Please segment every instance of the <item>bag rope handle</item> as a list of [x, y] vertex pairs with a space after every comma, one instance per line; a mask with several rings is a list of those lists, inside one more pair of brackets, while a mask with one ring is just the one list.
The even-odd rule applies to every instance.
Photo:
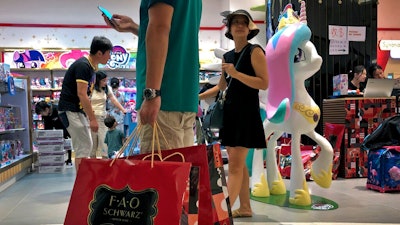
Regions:
[[123, 145], [118, 151], [116, 154], [115, 158], [111, 161], [110, 166], [112, 166], [117, 158], [120, 158], [124, 151], [132, 140], [135, 141], [132, 143], [137, 143], [139, 139], [139, 135], [142, 129], [142, 125], [139, 123], [128, 137], [125, 141]]
[[[159, 140], [159, 133], [160, 131], [164, 139], [168, 145], [169, 149], [171, 149], [157, 121], [153, 124], [153, 134], [152, 147], [152, 151], [151, 155], [146, 156], [141, 160], [144, 160], [150, 156], [151, 156], [151, 166], [153, 169], [154, 161], [154, 156], [157, 155], [160, 159], [160, 161], [164, 161], [169, 158], [175, 155], [177, 155], [181, 156], [182, 160], [182, 162], [185, 162], [185, 158], [183, 154], [178, 152], [172, 153], [171, 155], [167, 156], [164, 158], [162, 157], [162, 153]], [[154, 146], [156, 142], [158, 149], [157, 148], [157, 153], [155, 153], [155, 149]]]
[[[154, 163], [154, 156], [156, 156], [157, 155], [160, 160], [160, 161], [164, 161], [169, 158], [175, 155], [179, 155], [182, 159], [182, 162], [185, 162], [185, 158], [183, 154], [178, 152], [174, 153], [163, 158], [162, 155], [161, 147], [159, 139], [159, 131], [168, 147], [168, 149], [172, 149], [168, 142], [157, 121], [153, 124], [153, 127], [152, 148], [151, 154], [144, 157], [143, 158], [142, 160], [144, 160], [150, 157], [151, 157], [151, 166], [153, 169]], [[117, 153], [114, 159], [111, 161], [110, 166], [112, 166], [117, 158], [120, 158], [124, 151], [132, 140], [133, 140], [132, 146], [136, 146], [139, 141], [142, 130], [143, 125], [139, 122], [138, 124], [131, 134], [129, 135], [127, 139], [124, 143], [123, 145]], [[157, 144], [157, 153], [155, 153], [155, 144]], [[128, 157], [127, 155], [126, 160]]]

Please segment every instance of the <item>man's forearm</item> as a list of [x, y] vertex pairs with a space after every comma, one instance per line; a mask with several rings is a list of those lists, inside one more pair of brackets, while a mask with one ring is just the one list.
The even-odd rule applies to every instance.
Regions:
[[83, 109], [87, 116], [90, 121], [95, 120], [96, 120], [95, 115], [90, 102], [89, 98], [86, 96], [79, 96], [80, 101], [82, 105]]
[[168, 48], [169, 33], [169, 29], [161, 29], [157, 31], [155, 27], [148, 29], [146, 40], [147, 62], [146, 87], [154, 88], [159, 89], [161, 86], [162, 78], [166, 60]]

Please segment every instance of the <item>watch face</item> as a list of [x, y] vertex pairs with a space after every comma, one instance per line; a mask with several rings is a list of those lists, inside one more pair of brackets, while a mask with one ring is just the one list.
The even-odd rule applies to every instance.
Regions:
[[147, 88], [143, 90], [143, 96], [146, 100], [150, 100], [157, 97], [158, 96], [160, 96], [160, 91], [158, 90], [153, 89], [149, 88]]
[[144, 97], [147, 99], [151, 99], [153, 97], [153, 93], [151, 89], [145, 89], [144, 92]]

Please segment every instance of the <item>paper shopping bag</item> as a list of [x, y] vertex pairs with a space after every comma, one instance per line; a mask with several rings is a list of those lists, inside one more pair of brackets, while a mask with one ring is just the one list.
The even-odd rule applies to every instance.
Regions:
[[207, 145], [208, 162], [210, 178], [210, 184], [212, 196], [213, 210], [213, 225], [233, 225], [233, 220], [231, 210], [231, 206], [229, 200], [228, 190], [221, 152], [219, 144]]
[[99, 225], [103, 224], [112, 225], [166, 225], [178, 225], [180, 220], [183, 195], [187, 185], [191, 163], [177, 162], [154, 161], [125, 159], [116, 159], [110, 167], [111, 160], [101, 159], [82, 159], [76, 178], [69, 204], [64, 224], [67, 225]]
[[[227, 186], [221, 153], [219, 144], [214, 145], [207, 145], [207, 155], [210, 186], [211, 195], [212, 211], [208, 213], [212, 218], [212, 225], [228, 225], [233, 224], [229, 200], [227, 190]], [[200, 187], [199, 183], [200, 179], [199, 167], [192, 166], [190, 178], [190, 185], [187, 191], [189, 193], [184, 198], [184, 210], [185, 214], [181, 219], [181, 225], [191, 225], [206, 224], [199, 220], [199, 215], [206, 211], [199, 212], [199, 208], [203, 209], [201, 205], [199, 207], [199, 198], [208, 194], [204, 191], [200, 194]], [[201, 188], [205, 190], [207, 189], [202, 184]], [[187, 218], [187, 221], [182, 219]], [[199, 151], [200, 155], [201, 151]]]
[[[226, 181], [219, 144], [213, 145], [200, 145], [176, 149], [170, 150], [163, 150], [162, 154], [164, 158], [175, 153], [181, 153], [184, 157], [186, 161], [192, 163], [192, 172], [190, 176], [190, 183], [189, 188], [184, 200], [184, 216], [185, 220], [181, 223], [182, 225], [186, 224], [190, 225], [194, 224], [203, 225], [226, 224], [226, 225], [233, 224], [232, 220], [231, 211], [226, 185]], [[131, 156], [128, 158], [139, 159], [148, 156], [148, 154], [141, 154], [137, 155]], [[180, 160], [174, 156], [168, 160]]]

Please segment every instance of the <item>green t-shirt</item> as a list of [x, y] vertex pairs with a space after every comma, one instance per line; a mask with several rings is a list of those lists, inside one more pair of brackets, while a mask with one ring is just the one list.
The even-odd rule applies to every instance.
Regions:
[[171, 5], [174, 9], [171, 26], [167, 58], [161, 88], [161, 110], [168, 111], [191, 112], [197, 112], [198, 107], [199, 78], [199, 56], [198, 37], [202, 8], [202, 0], [142, 0], [140, 8], [140, 21], [138, 47], [136, 66], [137, 93], [136, 108], [140, 109], [143, 100], [142, 93], [145, 87], [146, 71], [146, 48], [145, 37], [149, 19], [148, 11], [150, 7], [156, 3], [161, 2]]
[[122, 131], [118, 129], [113, 129], [115, 130], [108, 130], [105, 137], [104, 143], [107, 144], [109, 154], [114, 152], [115, 151], [119, 151], [123, 144], [123, 138], [125, 137]]

